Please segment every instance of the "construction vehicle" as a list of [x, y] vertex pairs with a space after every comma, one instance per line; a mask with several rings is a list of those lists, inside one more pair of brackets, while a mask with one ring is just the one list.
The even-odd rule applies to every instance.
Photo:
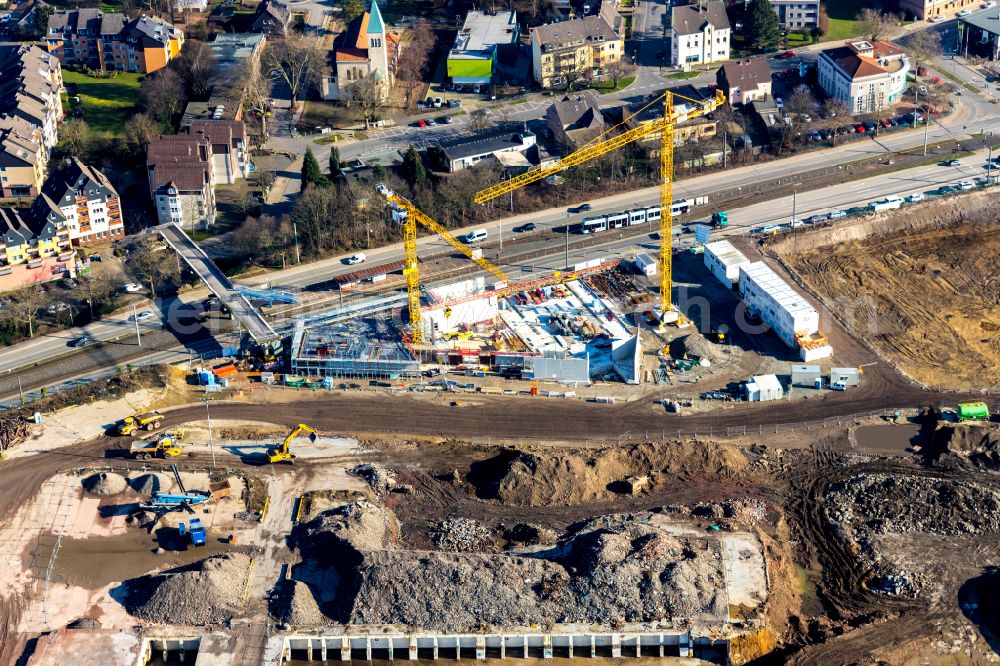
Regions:
[[286, 436], [281, 445], [275, 448], [268, 449], [266, 454], [269, 463], [287, 462], [292, 463], [295, 457], [289, 450], [290, 444], [300, 433], [307, 432], [310, 434], [310, 441], [315, 441], [316, 437], [316, 431], [312, 428], [304, 424], [299, 424]]
[[729, 223], [728, 216], [727, 212], [717, 211], [712, 214], [711, 224], [713, 228], [720, 228], [727, 227]]
[[162, 426], [163, 415], [158, 412], [154, 411], [148, 413], [129, 416], [119, 421], [116, 425], [117, 433], [123, 436], [129, 436], [141, 429], [146, 431], [158, 429]]
[[188, 491], [185, 487], [175, 464], [171, 464], [170, 468], [180, 492], [176, 493], [154, 492], [149, 501], [141, 503], [135, 515], [141, 515], [148, 518], [148, 512], [152, 512], [153, 516], [144, 525], [150, 533], [162, 517], [168, 513], [175, 511], [186, 511], [190, 513], [194, 513], [193, 507], [206, 503], [212, 498], [211, 493], [204, 491]]
[[175, 432], [165, 433], [156, 440], [137, 440], [132, 443], [130, 449], [130, 453], [132, 457], [138, 460], [144, 460], [152, 458], [161, 458], [166, 459], [176, 457], [182, 455], [182, 450], [178, 441], [182, 434]]
[[967, 402], [958, 404], [956, 412], [959, 421], [985, 420], [989, 420], [991, 417], [988, 407], [985, 402]]
[[191, 544], [196, 547], [205, 545], [207, 540], [207, 532], [200, 519], [201, 518], [191, 518], [188, 524], [188, 534]]

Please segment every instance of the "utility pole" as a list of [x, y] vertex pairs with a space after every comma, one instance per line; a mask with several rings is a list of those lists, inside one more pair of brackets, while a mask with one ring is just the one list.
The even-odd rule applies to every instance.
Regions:
[[300, 257], [298, 241], [297, 236], [297, 223], [293, 220], [293, 229], [295, 250], [296, 264], [300, 264]]
[[794, 223], [796, 218], [797, 200], [797, 190], [793, 190], [792, 213], [791, 222], [794, 229]]
[[214, 468], [216, 464], [216, 460], [214, 452], [214, 447], [209, 405], [211, 401], [207, 398], [202, 400], [206, 407], [207, 422], [208, 428], [208, 438], [212, 460], [212, 467]]
[[567, 210], [565, 229], [564, 227], [565, 243], [565, 269], [568, 270], [569, 268], [569, 223], [570, 215]]
[[132, 318], [135, 326], [135, 330], [137, 338], [137, 343], [139, 347], [142, 347], [140, 330], [139, 326], [138, 317], [137, 319], [135, 304], [132, 304]]

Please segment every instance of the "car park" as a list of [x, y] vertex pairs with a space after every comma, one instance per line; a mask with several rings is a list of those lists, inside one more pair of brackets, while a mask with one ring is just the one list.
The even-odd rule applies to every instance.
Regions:
[[839, 210], [834, 210], [830, 211], [827, 215], [828, 219], [837, 219], [841, 218], [846, 217], [846, 212], [838, 209]]
[[138, 322], [147, 321], [155, 317], [153, 311], [145, 310], [129, 316], [129, 321]]

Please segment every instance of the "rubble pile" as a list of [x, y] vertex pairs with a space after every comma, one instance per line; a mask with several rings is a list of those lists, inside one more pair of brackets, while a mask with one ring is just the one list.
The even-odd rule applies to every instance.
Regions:
[[119, 474], [108, 472], [101, 472], [85, 478], [82, 482], [84, 489], [89, 493], [102, 496], [113, 496], [124, 492], [128, 488], [128, 484], [125, 478]]
[[364, 463], [359, 465], [350, 470], [350, 473], [363, 479], [375, 492], [380, 493], [386, 492], [392, 489], [398, 484], [395, 475], [389, 470], [381, 465]]
[[307, 584], [301, 581], [289, 581], [288, 599], [284, 619], [287, 623], [293, 626], [316, 626], [324, 623], [325, 619], [315, 597]]
[[558, 537], [554, 531], [537, 525], [526, 523], [518, 523], [507, 530], [504, 536], [507, 541], [517, 544], [522, 544], [526, 546], [531, 546], [554, 543]]
[[917, 476], [892, 476], [881, 474], [860, 474], [831, 487], [826, 499], [830, 519], [838, 525], [859, 527], [877, 534], [894, 533], [923, 532], [949, 536], [978, 534], [1000, 531], [1000, 494], [976, 483]]
[[335, 562], [339, 560], [335, 553], [346, 551], [355, 554], [366, 551], [392, 549], [397, 544], [399, 537], [399, 526], [394, 514], [383, 506], [362, 499], [343, 506], [325, 511], [304, 526], [305, 535], [301, 542], [303, 548], [307, 553], [316, 554], [321, 561]]
[[1000, 469], [1000, 429], [994, 426], [978, 424], [941, 424], [934, 433], [928, 453], [932, 457], [951, 455], [967, 459], [975, 465], [992, 470]]
[[442, 550], [458, 552], [482, 552], [492, 550], [496, 543], [492, 532], [478, 521], [464, 518], [449, 518], [439, 523], [435, 528], [433, 534], [433, 541], [436, 547]]
[[124, 603], [129, 613], [139, 618], [160, 624], [191, 625], [205, 625], [226, 623], [236, 615], [243, 603], [242, 597], [250, 567], [250, 556], [240, 553], [228, 553], [208, 558], [188, 567], [164, 574], [146, 576], [127, 582], [129, 592]]
[[157, 473], [145, 473], [127, 480], [129, 484], [136, 493], [146, 497], [151, 497], [154, 492], [165, 492], [171, 487], [172, 483], [167, 476]]

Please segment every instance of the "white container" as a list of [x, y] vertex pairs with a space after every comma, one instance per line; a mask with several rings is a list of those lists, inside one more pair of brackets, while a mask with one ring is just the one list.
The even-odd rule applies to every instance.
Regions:
[[813, 307], [763, 262], [753, 262], [739, 269], [739, 285], [740, 293], [751, 313], [760, 317], [787, 346], [797, 349], [796, 333], [812, 335], [819, 333], [819, 316], [817, 310]]

